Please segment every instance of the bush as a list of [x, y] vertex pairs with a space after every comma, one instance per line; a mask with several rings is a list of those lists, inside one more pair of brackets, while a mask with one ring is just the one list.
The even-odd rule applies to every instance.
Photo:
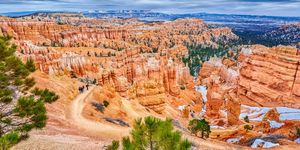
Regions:
[[70, 77], [73, 78], [77, 78], [77, 77], [74, 71], [70, 71]]
[[106, 108], [107, 107], [109, 106], [109, 102], [105, 100], [104, 99], [103, 104]]
[[55, 94], [56, 93], [50, 91], [47, 89], [41, 90], [37, 88], [36, 88], [31, 92], [33, 93], [37, 96], [40, 96], [40, 100], [43, 100], [44, 102], [51, 103], [57, 100], [58, 98], [59, 100], [59, 96]]
[[113, 140], [111, 145], [108, 146], [106, 150], [118, 150], [119, 146], [119, 141], [117, 141]]
[[185, 86], [181, 85], [180, 88], [181, 90], [185, 90]]
[[34, 72], [36, 70], [34, 62], [32, 58], [31, 58], [28, 60], [27, 61], [25, 65], [27, 69], [31, 72]]
[[247, 133], [248, 131], [253, 129], [253, 127], [248, 124], [244, 125], [244, 129], [245, 129]]
[[250, 121], [248, 116], [247, 115], [243, 118], [245, 122], [249, 123]]
[[3, 136], [1, 136], [0, 141], [0, 148], [1, 150], [5, 150], [9, 149], [20, 140], [20, 137], [18, 132], [11, 132], [7, 134], [6, 134]]

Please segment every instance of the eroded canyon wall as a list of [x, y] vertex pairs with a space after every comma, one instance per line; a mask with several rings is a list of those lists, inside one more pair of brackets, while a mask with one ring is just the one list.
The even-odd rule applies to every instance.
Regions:
[[241, 64], [239, 80], [238, 85], [238, 95], [244, 104], [252, 105], [257, 106], [267, 106], [271, 107], [278, 106], [285, 106], [289, 107], [300, 108], [300, 70], [299, 72], [300, 64], [300, 59], [299, 50], [293, 47], [283, 46], [274, 47], [270, 48], [258, 45], [256, 45], [244, 50], [245, 52], [241, 54], [242, 63]]

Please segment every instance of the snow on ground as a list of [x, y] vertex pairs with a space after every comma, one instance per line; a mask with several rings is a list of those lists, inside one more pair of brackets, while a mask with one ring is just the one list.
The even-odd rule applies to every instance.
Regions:
[[237, 137], [235, 138], [231, 138], [226, 140], [227, 143], [238, 143], [241, 139], [243, 137]]
[[[273, 108], [269, 107], [253, 107], [245, 105], [242, 105], [241, 108], [242, 109], [239, 118], [242, 119], [246, 116], [248, 116], [250, 120], [255, 121], [261, 121], [267, 112]], [[300, 120], [300, 109], [291, 108], [285, 107], [276, 107], [277, 112], [280, 114], [280, 120]]]
[[242, 105], [241, 108], [242, 110], [240, 115], [240, 119], [242, 119], [246, 116], [248, 116], [250, 120], [257, 121], [258, 121], [262, 120], [264, 116], [271, 108], [265, 107], [253, 107], [245, 105]]
[[294, 141], [299, 144], [300, 144], [300, 138], [298, 138]]
[[274, 121], [268, 120], [269, 124], [270, 122], [270, 127], [273, 128], [279, 128], [283, 126], [284, 124], [285, 123], [280, 123], [276, 121]]
[[185, 109], [186, 105], [180, 105], [182, 106], [178, 106], [178, 108], [181, 112], [182, 111]]
[[202, 97], [204, 102], [207, 102], [207, 95], [206, 97], [207, 93], [207, 88], [204, 86], [196, 86], [195, 89], [196, 87], [196, 91], [201, 93]]
[[210, 128], [213, 129], [226, 129], [224, 127], [215, 125], [211, 125]]
[[260, 144], [261, 146], [262, 144], [262, 148], [270, 148], [275, 147], [280, 145], [277, 143], [268, 142], [261, 139], [256, 139], [251, 146], [251, 148], [258, 148]]
[[207, 88], [204, 86], [195, 86], [196, 91], [201, 93], [203, 100], [203, 104], [202, 109], [200, 113], [200, 116], [204, 116], [206, 112], [206, 108], [207, 96]]

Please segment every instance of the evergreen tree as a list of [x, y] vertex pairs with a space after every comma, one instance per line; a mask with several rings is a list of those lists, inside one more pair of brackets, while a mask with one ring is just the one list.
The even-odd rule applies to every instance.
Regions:
[[174, 128], [172, 124], [172, 120], [171, 119], [161, 120], [157, 118], [149, 116], [143, 119], [137, 119], [134, 124], [133, 128], [131, 132], [131, 139], [128, 137], [123, 137], [122, 142], [123, 150], [144, 150], [148, 149], [153, 150], [187, 150], [191, 148], [192, 144], [187, 140], [182, 140], [181, 133], [178, 131], [174, 131]]
[[36, 70], [34, 62], [32, 58], [31, 58], [29, 59], [28, 59], [25, 65], [25, 66], [30, 72], [34, 72]]
[[15, 54], [16, 46], [10, 42], [11, 38], [6, 36], [4, 37], [0, 37], [0, 149], [4, 150], [8, 149], [22, 139], [27, 136], [27, 132], [34, 128], [41, 128], [45, 126], [46, 120], [46, 110], [43, 102], [52, 102], [59, 98], [58, 96], [48, 90], [37, 90], [42, 94], [33, 93], [29, 91], [34, 85], [35, 83], [34, 79], [28, 77], [31, 72], [35, 71], [34, 61], [30, 59], [24, 64]]
[[119, 146], [119, 141], [117, 141], [113, 140], [111, 145], [108, 146], [106, 150], [118, 150]]
[[204, 137], [208, 138], [210, 133], [211, 132], [209, 123], [204, 119], [198, 120], [200, 119], [194, 119], [190, 121], [189, 124], [189, 129], [191, 132], [192, 133], [196, 135], [200, 132], [201, 134], [201, 138], [205, 138]]

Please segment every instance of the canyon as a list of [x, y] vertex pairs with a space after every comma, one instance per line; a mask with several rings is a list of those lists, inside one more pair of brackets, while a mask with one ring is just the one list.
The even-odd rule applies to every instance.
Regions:
[[[294, 46], [281, 46], [267, 47], [260, 45], [245, 45], [231, 46], [233, 41], [237, 41], [239, 37], [233, 33], [231, 29], [226, 27], [214, 27], [199, 19], [191, 18], [179, 19], [172, 21], [144, 22], [137, 19], [122, 19], [118, 18], [98, 19], [91, 18], [80, 15], [60, 14], [47, 15], [43, 14], [16, 18], [0, 17], [0, 36], [9, 35], [13, 37], [13, 41], [18, 47], [17, 55], [25, 62], [32, 58], [38, 70], [32, 76], [37, 80], [37, 87], [50, 89], [56, 92], [61, 98], [53, 104], [47, 104], [48, 118], [47, 125], [44, 129], [31, 132], [29, 139], [15, 146], [14, 149], [102, 149], [114, 139], [119, 139], [128, 134], [135, 119], [151, 115], [160, 118], [172, 118], [176, 123], [175, 127], [195, 144], [195, 149], [203, 147], [209, 149], [248, 149], [251, 139], [259, 137], [264, 140], [270, 135], [279, 134], [285, 137], [278, 140], [278, 149], [297, 149], [293, 126], [300, 126], [300, 121], [296, 119], [279, 119], [282, 113], [278, 107], [293, 109], [296, 113], [300, 108], [300, 51]], [[191, 54], [188, 45], [201, 45], [205, 47], [230, 49], [221, 57], [212, 57], [207, 61], [199, 60], [200, 70], [194, 77], [190, 73], [190, 66], [183, 62], [183, 58]], [[188, 121], [193, 118], [205, 118], [211, 123], [212, 132], [208, 141], [192, 136], [187, 132]], [[254, 120], [259, 116], [252, 115], [255, 109], [269, 110], [263, 114], [262, 120]], [[83, 94], [79, 93], [78, 88], [90, 84], [90, 89]], [[106, 102], [110, 103], [103, 111], [99, 111], [97, 106]], [[243, 128], [245, 124], [253, 125], [254, 129], [248, 132]], [[274, 122], [284, 124], [278, 128], [271, 128]], [[245, 122], [243, 114], [248, 114], [251, 123]], [[234, 144], [227, 141], [234, 138], [240, 139]], [[122, 120], [119, 124], [113, 121]], [[58, 23], [57, 16], [60, 18]]]

